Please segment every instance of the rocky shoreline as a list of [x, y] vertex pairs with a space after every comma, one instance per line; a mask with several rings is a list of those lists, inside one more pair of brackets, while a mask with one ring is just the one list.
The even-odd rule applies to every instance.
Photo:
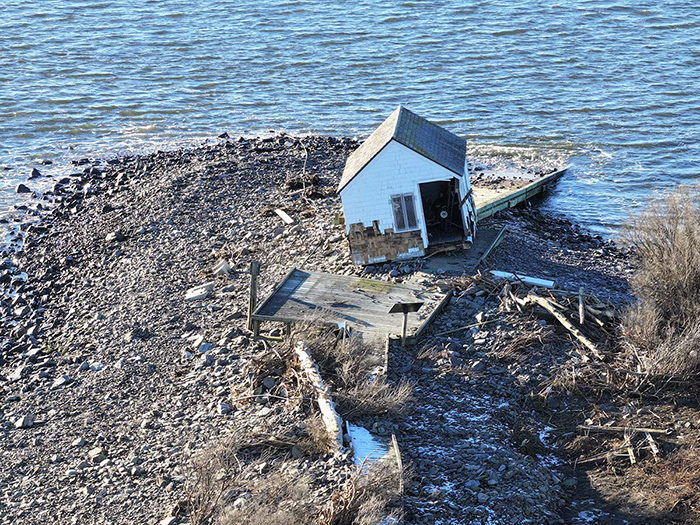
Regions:
[[[227, 139], [189, 149], [101, 161], [78, 161], [80, 171], [58, 181], [52, 190], [18, 208], [17, 233], [0, 255], [0, 317], [0, 458], [6, 467], [0, 474], [0, 522], [147, 523], [187, 521], [180, 504], [187, 498], [187, 467], [194, 454], [234, 431], [297, 427], [300, 415], [269, 398], [253, 404], [236, 401], [249, 378], [248, 366], [270, 343], [252, 340], [245, 326], [249, 266], [253, 259], [262, 263], [260, 296], [265, 296], [291, 267], [391, 280], [407, 279], [422, 267], [421, 261], [362, 268], [351, 265], [343, 228], [335, 219], [342, 209], [335, 191], [347, 154], [359, 145], [354, 139], [327, 137], [293, 137], [282, 134], [262, 139]], [[479, 329], [441, 337], [441, 331], [500, 316], [495, 300], [475, 298], [450, 303], [416, 350], [395, 352], [388, 378], [409, 378], [415, 385], [415, 402], [409, 415], [398, 418], [366, 418], [356, 422], [381, 435], [394, 433], [415, 474], [406, 488], [405, 523], [556, 523], [570, 510], [576, 480], [557, 458], [542, 412], [528, 405], [528, 396], [571, 351], [571, 342], [561, 339], [522, 358], [505, 362], [497, 350], [521, 331], [538, 330], [538, 320], [498, 321]], [[494, 268], [553, 279], [566, 289], [585, 289], [619, 305], [627, 300], [628, 254], [602, 238], [592, 236], [566, 221], [530, 208], [506, 212], [489, 221], [508, 226], [508, 238], [487, 262]], [[353, 470], [348, 459], [296, 453], [289, 461], [320, 481], [314, 498], [325, 500]], [[214, 280], [215, 293], [201, 301], [184, 301], [187, 289]], [[440, 286], [463, 273], [447, 266], [429, 285]], [[220, 259], [234, 263], [228, 275], [212, 275], [212, 269]], [[524, 434], [540, 436], [538, 448], [521, 447]], [[282, 207], [296, 222], [287, 227], [273, 209]]]

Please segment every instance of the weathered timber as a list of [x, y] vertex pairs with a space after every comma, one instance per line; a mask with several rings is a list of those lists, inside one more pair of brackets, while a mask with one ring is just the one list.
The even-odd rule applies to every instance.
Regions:
[[314, 362], [304, 342], [299, 342], [295, 349], [296, 354], [299, 360], [301, 369], [305, 374], [315, 391], [317, 396], [317, 401], [323, 422], [326, 429], [333, 452], [341, 452], [343, 445], [342, 420], [335, 410], [334, 404], [331, 399], [326, 386], [321, 377], [318, 367]]
[[343, 321], [355, 331], [362, 333], [364, 338], [375, 339], [381, 344], [388, 333], [399, 334], [402, 320], [402, 313], [387, 313], [395, 303], [414, 303], [418, 301], [425, 303], [420, 312], [409, 316], [407, 327], [407, 335], [410, 341], [422, 333], [423, 326], [434, 319], [433, 310], [444, 305], [445, 297], [439, 292], [434, 292], [412, 283], [397, 283], [357, 277], [311, 272], [293, 269], [253, 313], [253, 320], [289, 323], [313, 321], [335, 326]]
[[578, 425], [576, 429], [589, 432], [608, 432], [619, 433], [630, 432], [639, 433], [660, 434], [667, 435], [671, 432], [667, 430], [654, 429], [638, 427], [607, 426], [590, 425]]
[[548, 184], [556, 180], [562, 176], [568, 168], [568, 166], [547, 175], [523, 187], [504, 195], [499, 195], [494, 198], [484, 202], [478, 202], [479, 191], [476, 188], [475, 193], [477, 197], [477, 222], [491, 216], [499, 211], [513, 207], [528, 200], [544, 191]]
[[547, 299], [531, 293], [526, 296], [526, 300], [537, 304], [541, 306], [550, 313], [577, 339], [598, 359], [603, 360], [604, 356], [593, 342], [591, 341], [582, 333]]

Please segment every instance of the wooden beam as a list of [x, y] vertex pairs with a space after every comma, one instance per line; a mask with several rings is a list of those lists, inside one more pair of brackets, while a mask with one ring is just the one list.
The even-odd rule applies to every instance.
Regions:
[[294, 219], [293, 219], [284, 211], [280, 209], [275, 209], [274, 212], [282, 219], [285, 224], [290, 225], [295, 223]]
[[593, 342], [586, 337], [558, 310], [554, 306], [549, 300], [531, 293], [526, 296], [526, 300], [533, 302], [541, 306], [550, 313], [577, 339], [597, 358], [603, 360], [604, 356]]
[[437, 316], [442, 310], [449, 302], [453, 292], [449, 292], [444, 295], [442, 299], [438, 305], [425, 320], [419, 327], [413, 336], [409, 339], [411, 343], [416, 342], [421, 335], [434, 320]]
[[257, 261], [252, 261], [250, 268], [250, 283], [249, 298], [247, 322], [247, 326], [249, 330], [253, 328], [253, 314], [255, 310], [257, 301], [257, 280], [260, 270], [260, 263]]
[[665, 430], [637, 427], [608, 426], [590, 425], [578, 425], [576, 429], [591, 432], [608, 432], [623, 433], [629, 431], [629, 432], [640, 433], [659, 434], [668, 435], [669, 431]]
[[317, 397], [317, 401], [323, 422], [327, 431], [333, 452], [341, 452], [343, 447], [343, 443], [342, 420], [335, 410], [334, 406], [329, 394], [326, 386], [321, 377], [318, 367], [314, 362], [305, 343], [300, 341], [296, 346], [295, 351], [300, 363], [300, 367], [308, 379], [316, 393]]

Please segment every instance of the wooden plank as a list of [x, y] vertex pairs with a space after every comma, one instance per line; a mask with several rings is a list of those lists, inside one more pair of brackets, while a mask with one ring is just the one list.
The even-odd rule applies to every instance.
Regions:
[[477, 222], [491, 216], [497, 212], [517, 205], [529, 199], [542, 192], [549, 183], [561, 177], [570, 166], [566, 167], [547, 175], [521, 188], [506, 194], [502, 196], [498, 196], [488, 201], [481, 204], [477, 209]]
[[507, 228], [505, 225], [500, 231], [484, 253], [477, 262], [474, 268], [476, 269], [493, 251], [500, 243], [504, 237], [507, 230]]
[[417, 341], [418, 339], [427, 328], [429, 325], [440, 312], [449, 302], [453, 292], [449, 292], [445, 294], [442, 300], [429, 316], [421, 325], [416, 332], [412, 337], [413, 342]]
[[288, 225], [294, 224], [295, 222], [286, 212], [280, 209], [275, 209], [274, 212]]
[[297, 270], [296, 268], [292, 268], [285, 276], [282, 280], [272, 291], [266, 300], [264, 301], [258, 306], [252, 316], [256, 316], [259, 312], [263, 310], [268, 303], [275, 295], [278, 291], [292, 276]]
[[397, 302], [410, 302], [419, 299], [425, 302], [424, 313], [409, 316], [408, 329], [409, 335], [416, 334], [424, 324], [434, 318], [433, 308], [438, 307], [446, 300], [442, 294], [428, 291], [417, 286], [404, 283], [389, 283], [350, 276], [342, 276], [293, 270], [275, 288], [270, 296], [254, 312], [252, 318], [258, 321], [274, 321], [288, 323], [311, 321], [333, 325], [339, 322], [346, 322], [356, 330], [365, 333], [385, 336], [388, 332], [395, 333], [401, 325], [402, 314], [388, 314], [390, 307]]

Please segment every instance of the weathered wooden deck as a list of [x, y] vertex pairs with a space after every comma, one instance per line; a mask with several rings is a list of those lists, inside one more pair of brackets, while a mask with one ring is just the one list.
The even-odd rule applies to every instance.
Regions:
[[269, 321], [288, 323], [315, 321], [333, 324], [345, 322], [355, 330], [361, 332], [365, 339], [382, 340], [389, 334], [398, 335], [401, 331], [403, 315], [387, 313], [396, 302], [425, 302], [420, 311], [409, 315], [407, 335], [411, 338], [416, 338], [449, 299], [449, 294], [430, 291], [416, 284], [390, 282], [351, 276], [334, 275], [293, 269], [273, 291], [268, 298], [257, 307], [252, 316], [254, 323]]
[[563, 168], [534, 180], [528, 180], [516, 181], [519, 183], [514, 187], [502, 189], [474, 186], [474, 195], [477, 212], [477, 221], [482, 220], [500, 211], [517, 205], [545, 191], [548, 184], [558, 179], [564, 174], [568, 167]]

